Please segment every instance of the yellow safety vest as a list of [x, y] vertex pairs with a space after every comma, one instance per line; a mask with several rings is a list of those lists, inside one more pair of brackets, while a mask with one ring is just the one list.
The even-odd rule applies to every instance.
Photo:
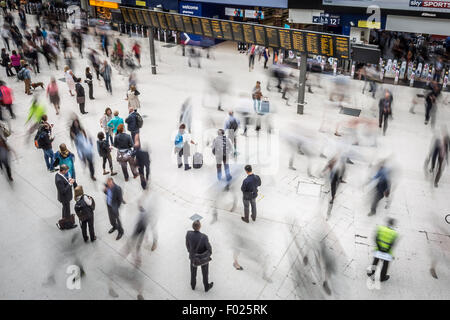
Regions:
[[397, 237], [397, 232], [390, 228], [385, 226], [379, 226], [378, 228], [376, 242], [380, 251], [391, 253], [391, 248], [394, 241]]

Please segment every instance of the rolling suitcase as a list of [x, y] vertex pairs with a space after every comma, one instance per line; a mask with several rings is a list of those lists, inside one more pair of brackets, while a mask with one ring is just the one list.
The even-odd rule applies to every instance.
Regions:
[[75, 220], [75, 215], [73, 214], [71, 214], [69, 218], [64, 218], [60, 219], [56, 225], [61, 230], [71, 229], [75, 227], [76, 227]]
[[195, 152], [193, 156], [193, 168], [198, 169], [202, 167], [203, 163], [203, 155], [201, 153], [197, 152]]
[[270, 106], [269, 99], [266, 97], [264, 97], [261, 102], [260, 104], [259, 111], [258, 113], [263, 115], [269, 113], [270, 111]]

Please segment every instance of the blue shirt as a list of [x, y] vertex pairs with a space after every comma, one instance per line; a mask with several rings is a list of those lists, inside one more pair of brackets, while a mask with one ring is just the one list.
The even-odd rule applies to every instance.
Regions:
[[107, 189], [107, 205], [110, 206], [112, 205], [112, 191], [111, 189]]

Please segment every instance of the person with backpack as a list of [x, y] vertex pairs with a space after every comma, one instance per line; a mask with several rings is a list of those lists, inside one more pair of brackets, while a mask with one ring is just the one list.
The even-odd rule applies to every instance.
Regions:
[[[2, 106], [4, 106], [9, 112], [12, 119], [16, 118], [14, 113], [12, 109], [13, 99], [13, 93], [11, 88], [7, 87], [5, 82], [0, 80], [0, 86], [1, 100]], [[0, 119], [2, 119], [1, 111], [0, 109]]]
[[235, 116], [234, 118], [234, 113], [233, 111], [229, 111], [228, 115], [230, 116], [225, 120], [224, 129], [226, 133], [228, 138], [233, 142], [234, 148], [234, 155], [236, 158], [237, 154], [237, 138], [236, 140], [237, 133], [238, 127], [239, 129], [240, 122]]
[[52, 147], [52, 143], [55, 137], [51, 137], [51, 129], [49, 125], [47, 124], [43, 124], [39, 129], [36, 135], [35, 140], [37, 143], [38, 148], [42, 149], [44, 154], [44, 158], [47, 168], [49, 172], [54, 172], [54, 153]]
[[72, 179], [74, 188], [77, 186], [76, 179], [74, 161], [75, 163], [75, 158], [74, 154], [70, 152], [67, 148], [65, 144], [60, 144], [59, 149], [60, 150], [55, 153], [54, 159], [55, 159], [54, 163], [54, 167], [59, 166], [65, 165], [68, 169], [64, 174], [65, 175], [67, 179]]
[[225, 131], [222, 129], [218, 129], [218, 136], [214, 140], [212, 144], [212, 152], [215, 156], [216, 160], [217, 174], [217, 179], [220, 181], [222, 178], [222, 162], [224, 165], [224, 169], [226, 176], [227, 183], [232, 179], [229, 168], [229, 163], [230, 157], [234, 152], [232, 143], [230, 139], [225, 136]]
[[134, 109], [139, 109], [140, 107], [140, 102], [138, 97], [140, 94], [140, 92], [136, 90], [136, 86], [135, 85], [131, 85], [129, 91], [127, 92], [127, 96], [125, 100], [129, 101], [128, 102], [128, 106], [129, 108], [131, 107]]
[[81, 78], [76, 78], [76, 82], [75, 86], [77, 103], [79, 104], [80, 113], [82, 114], [86, 114], [89, 113], [85, 111], [85, 91], [81, 83]]
[[99, 132], [97, 136], [98, 140], [97, 141], [97, 150], [99, 154], [100, 158], [101, 156], [103, 160], [102, 166], [103, 170], [103, 175], [106, 175], [110, 173], [110, 172], [106, 171], [106, 162], [108, 161], [110, 169], [111, 173], [111, 177], [117, 174], [116, 172], [113, 172], [113, 167], [111, 153], [111, 147], [108, 142], [109, 141], [105, 140], [105, 136], [103, 132]]
[[130, 106], [128, 108], [129, 112], [129, 116], [125, 119], [125, 123], [126, 122], [128, 127], [128, 131], [130, 131], [133, 143], [135, 142], [135, 135], [139, 133], [139, 129], [142, 128], [143, 122], [143, 120], [141, 116], [137, 111], [137, 110]]
[[22, 68], [17, 75], [19, 80], [23, 80], [24, 82], [25, 90], [25, 94], [30, 95], [32, 95], [31, 90], [31, 69], [28, 64], [25, 63]]
[[[93, 243], [96, 239], [94, 228], [94, 218], [95, 202], [93, 198], [85, 194], [82, 186], [78, 186], [74, 189], [75, 193], [74, 199], [76, 202], [74, 208], [76, 214], [79, 219], [83, 238], [86, 243], [90, 239]], [[89, 228], [89, 238], [87, 232], [87, 228]]]
[[190, 147], [189, 143], [192, 144], [196, 144], [191, 138], [190, 134], [185, 131], [186, 127], [185, 124], [181, 124], [178, 132], [175, 138], [174, 144], [175, 144], [174, 152], [177, 154], [177, 158], [178, 168], [181, 168], [183, 165], [181, 156], [182, 157], [183, 155], [185, 171], [192, 169], [189, 165]]

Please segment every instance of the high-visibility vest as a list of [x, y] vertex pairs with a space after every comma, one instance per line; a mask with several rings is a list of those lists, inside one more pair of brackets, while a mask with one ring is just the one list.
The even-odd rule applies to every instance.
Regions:
[[377, 232], [376, 242], [378, 247], [381, 251], [391, 253], [391, 248], [393, 243], [397, 237], [397, 232], [390, 228], [385, 226], [379, 226]]

